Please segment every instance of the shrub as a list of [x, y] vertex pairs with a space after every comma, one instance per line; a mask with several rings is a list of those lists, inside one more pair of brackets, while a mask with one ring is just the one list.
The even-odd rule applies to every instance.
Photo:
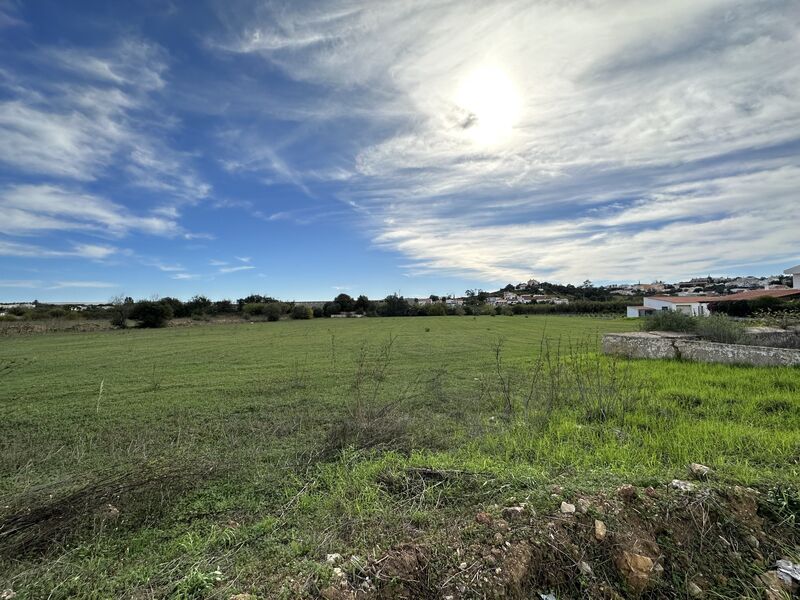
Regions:
[[148, 301], [140, 301], [135, 304], [132, 309], [130, 314], [130, 318], [137, 321], [139, 327], [150, 328], [155, 328], [164, 327], [173, 316], [172, 308], [168, 305], [160, 302]]
[[399, 296], [396, 294], [392, 294], [384, 299], [383, 303], [380, 308], [379, 314], [390, 317], [395, 316], [408, 316], [410, 308], [408, 301], [403, 296]]
[[361, 450], [394, 451], [409, 452], [413, 441], [409, 414], [402, 408], [419, 393], [415, 380], [407, 381], [405, 386], [399, 392], [393, 386], [387, 385], [389, 372], [393, 362], [393, 347], [396, 337], [390, 337], [387, 342], [374, 350], [365, 343], [361, 348], [357, 361], [350, 397], [345, 404], [345, 411], [334, 418], [323, 442], [321, 453], [323, 457], [330, 458], [350, 447]]
[[313, 317], [313, 313], [312, 309], [306, 306], [300, 305], [295, 305], [292, 309], [290, 314], [292, 319], [310, 319]]
[[780, 312], [788, 310], [798, 310], [800, 307], [797, 302], [789, 301], [775, 297], [765, 296], [749, 300], [743, 300], [723, 302], [713, 302], [709, 304], [709, 309], [712, 313], [725, 314], [729, 316], [740, 317], [748, 317], [771, 312]]
[[125, 328], [128, 317], [133, 306], [133, 301], [129, 298], [123, 298], [122, 296], [118, 296], [111, 299], [111, 307], [108, 312], [112, 326], [118, 328]]
[[427, 316], [446, 316], [447, 312], [444, 304], [436, 302], [427, 307]]
[[264, 314], [265, 304], [263, 303], [248, 303], [243, 306], [242, 313], [246, 317], [260, 316]]
[[710, 341], [722, 343], [740, 343], [744, 337], [744, 326], [740, 323], [729, 318], [723, 315], [714, 315], [706, 317], [700, 318], [696, 320], [695, 329], [696, 333], [702, 338]]
[[688, 315], [678, 311], [667, 310], [665, 311], [659, 311], [642, 319], [640, 324], [643, 331], [662, 331], [691, 332], [695, 331], [696, 325], [696, 320]]
[[482, 306], [480, 310], [480, 314], [485, 315], [492, 315], [492, 316], [496, 314], [495, 308], [492, 305], [486, 304]]
[[328, 317], [332, 315], [341, 314], [342, 310], [341, 306], [335, 302], [326, 302], [323, 307], [323, 312], [324, 316]]
[[[778, 327], [784, 329], [794, 326], [800, 325], [800, 303], [785, 303], [784, 310], [774, 311], [766, 311], [758, 313], [754, 316], [758, 318], [761, 323], [767, 326]], [[791, 305], [795, 305], [793, 309]]]
[[24, 318], [27, 320], [43, 320], [51, 318], [50, 312], [44, 310], [32, 309], [27, 311], [26, 312]]
[[278, 321], [284, 312], [284, 308], [282, 303], [278, 302], [271, 302], [264, 305], [264, 309], [263, 313], [267, 318], [268, 321]]

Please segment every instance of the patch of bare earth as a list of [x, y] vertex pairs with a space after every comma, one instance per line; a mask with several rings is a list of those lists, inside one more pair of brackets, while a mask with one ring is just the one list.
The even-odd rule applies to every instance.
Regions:
[[795, 565], [800, 572], [800, 533], [793, 517], [775, 511], [766, 494], [750, 488], [714, 486], [704, 483], [673, 482], [665, 486], [642, 489], [627, 485], [612, 493], [565, 497], [558, 487], [544, 503], [550, 508], [538, 511], [523, 503], [505, 507], [493, 505], [477, 513], [473, 522], [465, 523], [447, 543], [404, 543], [379, 556], [370, 557], [355, 565], [343, 564], [335, 570], [334, 582], [319, 592], [327, 600], [441, 598], [452, 600], [471, 598], [546, 599], [582, 598], [586, 599], [738, 597], [778, 599], [798, 594], [798, 582], [790, 576]]

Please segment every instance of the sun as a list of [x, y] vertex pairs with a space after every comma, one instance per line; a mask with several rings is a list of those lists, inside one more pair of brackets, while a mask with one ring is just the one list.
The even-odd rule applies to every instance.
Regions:
[[457, 91], [455, 102], [467, 114], [461, 125], [478, 144], [491, 145], [507, 139], [519, 117], [520, 107], [519, 96], [511, 80], [502, 69], [494, 67], [487, 67], [474, 70], [463, 79]]

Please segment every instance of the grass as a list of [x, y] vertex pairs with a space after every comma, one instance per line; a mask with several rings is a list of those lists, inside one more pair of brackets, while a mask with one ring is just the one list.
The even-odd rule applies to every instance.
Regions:
[[[237, 591], [254, 591], [265, 597], [296, 597], [322, 586], [332, 572], [324, 562], [326, 552], [363, 555], [403, 539], [443, 537], [459, 518], [468, 518], [478, 507], [515, 497], [548, 498], [547, 487], [555, 481], [569, 489], [607, 489], [625, 481], [642, 485], [684, 476], [687, 462], [713, 465], [722, 481], [767, 487], [800, 482], [800, 370], [787, 368], [762, 369], [666, 361], [617, 362], [595, 357], [597, 337], [604, 332], [632, 330], [633, 323], [620, 319], [515, 316], [283, 321], [277, 323], [205, 325], [179, 328], [5, 337], [0, 348], [0, 522], [25, 523], [27, 513], [66, 515], [27, 530], [24, 538], [0, 528], [0, 588], [13, 588], [20, 598], [88, 598], [123, 597], [225, 598]], [[462, 473], [460, 477], [429, 477], [429, 473]]]

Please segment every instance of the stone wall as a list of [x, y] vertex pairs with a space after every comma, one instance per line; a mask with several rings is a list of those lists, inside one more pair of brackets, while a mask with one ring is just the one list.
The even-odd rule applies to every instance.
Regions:
[[794, 329], [787, 330], [771, 327], [751, 327], [746, 329], [745, 334], [749, 344], [759, 346], [764, 346], [780, 348], [789, 348], [800, 349], [800, 330]]
[[800, 350], [794, 349], [747, 345], [715, 343], [699, 340], [695, 336], [660, 332], [608, 334], [603, 336], [602, 347], [604, 353], [631, 358], [683, 359], [709, 363], [740, 364], [758, 366], [800, 366]]
[[685, 338], [693, 338], [697, 336], [676, 334], [668, 332], [635, 332], [620, 334], [607, 334], [602, 337], [602, 348], [604, 353], [623, 356], [630, 358], [664, 359], [677, 358], [677, 352], [674, 344], [676, 339]]
[[694, 340], [690, 341], [679, 341], [676, 345], [680, 354], [680, 358], [702, 362], [730, 364], [742, 364], [756, 366], [800, 366], [800, 350], [794, 349], [734, 344], [726, 344]]

